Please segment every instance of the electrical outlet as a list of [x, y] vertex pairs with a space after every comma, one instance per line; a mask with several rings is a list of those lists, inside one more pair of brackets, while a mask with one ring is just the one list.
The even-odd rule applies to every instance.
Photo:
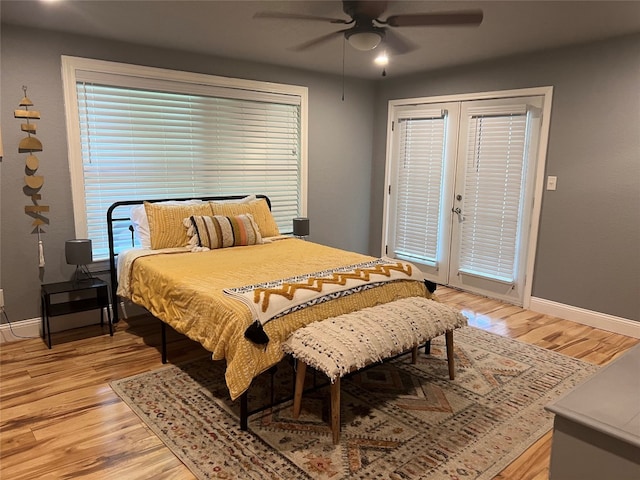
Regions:
[[0, 310], [4, 308], [4, 293], [3, 289], [0, 288]]

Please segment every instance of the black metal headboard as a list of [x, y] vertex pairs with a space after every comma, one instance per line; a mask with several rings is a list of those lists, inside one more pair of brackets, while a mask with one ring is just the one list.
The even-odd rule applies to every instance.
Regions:
[[[148, 199], [121, 201], [113, 203], [107, 210], [107, 226], [109, 254], [109, 261], [112, 309], [113, 313], [113, 323], [119, 322], [119, 313], [117, 297], [117, 281], [116, 258], [119, 253], [115, 251], [114, 238], [114, 224], [119, 224], [122, 222], [131, 222], [130, 216], [115, 217], [114, 214], [117, 209], [124, 206], [130, 206], [143, 204], [145, 202], [155, 203], [169, 201], [199, 200], [208, 201], [233, 200], [239, 200], [244, 198], [248, 195], [233, 195], [230, 196], [187, 197], [156, 199]], [[265, 195], [256, 195], [256, 198], [264, 198], [271, 210], [271, 200]], [[128, 216], [129, 210], [126, 211]]]

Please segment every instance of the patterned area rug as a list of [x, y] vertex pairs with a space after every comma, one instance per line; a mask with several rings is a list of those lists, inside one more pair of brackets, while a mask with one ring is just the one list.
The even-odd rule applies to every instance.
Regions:
[[[596, 371], [598, 367], [551, 351], [502, 337], [471, 327], [455, 331], [456, 380], [449, 381], [443, 337], [433, 340], [430, 356], [421, 351], [417, 364], [411, 365], [409, 355], [364, 371], [342, 381], [342, 428], [340, 445], [333, 446], [328, 423], [328, 388], [303, 396], [303, 412], [297, 420], [292, 419], [290, 402], [250, 417], [248, 432], [240, 431], [238, 422], [239, 402], [231, 402], [224, 382], [223, 364], [206, 358], [116, 381], [110, 385], [118, 394], [198, 478], [277, 479], [464, 479], [487, 480], [492, 478], [552, 427], [552, 417], [543, 407]], [[289, 361], [282, 361], [273, 379], [275, 390], [291, 395], [293, 371]], [[252, 388], [249, 403], [251, 410], [269, 395], [270, 375], [263, 375]], [[308, 374], [308, 381], [313, 382], [313, 374]]]

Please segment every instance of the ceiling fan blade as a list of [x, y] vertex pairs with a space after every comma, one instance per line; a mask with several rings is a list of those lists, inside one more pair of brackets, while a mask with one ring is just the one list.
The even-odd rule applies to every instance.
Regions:
[[343, 19], [336, 18], [315, 16], [309, 15], [297, 14], [281, 12], [270, 12], [267, 11], [263, 12], [258, 12], [254, 14], [254, 18], [267, 18], [276, 19], [297, 20], [301, 20], [318, 21], [327, 22], [337, 24], [345, 24], [352, 23], [353, 20], [348, 21]]
[[388, 17], [383, 23], [394, 27], [417, 26], [446, 26], [469, 25], [479, 25], [483, 19], [483, 12], [480, 10], [467, 10], [469, 11], [446, 12], [434, 13], [414, 14], [396, 15]]
[[297, 51], [302, 51], [310, 48], [315, 47], [332, 39], [335, 37], [340, 36], [349, 29], [345, 29], [341, 30], [338, 30], [311, 40], [290, 49]]
[[396, 32], [391, 29], [387, 28], [385, 31], [384, 41], [385, 45], [389, 48], [390, 52], [396, 55], [400, 55], [408, 53], [417, 49], [418, 46], [404, 38]]

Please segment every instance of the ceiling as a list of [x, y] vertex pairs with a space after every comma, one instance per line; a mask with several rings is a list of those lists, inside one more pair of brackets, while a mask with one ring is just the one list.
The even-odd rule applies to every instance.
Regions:
[[[327, 22], [254, 18], [257, 12], [269, 11], [347, 19], [340, 1], [224, 1], [157, 0], [153, 1], [83, 0], [0, 0], [1, 23], [56, 30], [145, 45], [182, 50], [286, 66], [327, 73], [341, 74], [343, 69], [343, 39], [339, 37], [304, 52], [295, 51], [291, 48], [345, 26]], [[401, 27], [393, 30], [420, 48], [404, 55], [392, 56], [386, 69], [389, 75], [397, 76], [517, 54], [603, 39], [640, 31], [640, 1], [448, 1], [390, 1], [383, 18], [391, 15], [481, 8], [485, 18], [479, 27]], [[357, 51], [347, 44], [345, 48], [344, 72], [348, 76], [372, 79], [381, 76], [381, 67], [374, 65], [373, 60], [380, 48], [370, 52]]]

